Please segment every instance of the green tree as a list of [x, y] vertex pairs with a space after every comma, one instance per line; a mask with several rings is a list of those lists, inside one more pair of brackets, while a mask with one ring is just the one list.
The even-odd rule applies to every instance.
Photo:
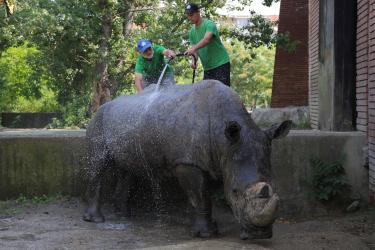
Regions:
[[[185, 1], [181, 0], [174, 1], [170, 0], [163, 1], [163, 7], [159, 6], [160, 1], [150, 0], [95, 0], [24, 0], [17, 2], [17, 9], [11, 17], [5, 19], [6, 13], [0, 11], [0, 53], [11, 47], [15, 48], [27, 44], [38, 51], [38, 55], [35, 59], [35, 64], [42, 70], [32, 69], [33, 79], [47, 79], [49, 89], [53, 91], [56, 99], [65, 115], [65, 120], [78, 121], [89, 114], [88, 110], [95, 111], [98, 105], [122, 93], [133, 93], [134, 64], [137, 56], [135, 46], [138, 39], [144, 37], [182, 53], [187, 47], [187, 37], [188, 31], [191, 26], [184, 13]], [[250, 48], [243, 52], [248, 54], [252, 46], [266, 44], [269, 48], [274, 41], [269, 39], [270, 33], [266, 36], [257, 36], [252, 40], [240, 35], [247, 34], [229, 31], [225, 33], [228, 41], [237, 38]], [[225, 0], [206, 0], [198, 2], [203, 7], [202, 11], [205, 16], [218, 20], [216, 9], [224, 5]], [[187, 59], [179, 59], [174, 62], [175, 70], [181, 81], [190, 82], [192, 70], [188, 67]], [[253, 24], [264, 27], [258, 31], [269, 30], [269, 23], [259, 20]], [[3, 74], [10, 74], [7, 70], [0, 75], [4, 82], [10, 80]], [[243, 4], [249, 4], [251, 0], [242, 0]], [[130, 24], [134, 24], [136, 28], [130, 28]], [[70, 119], [70, 115], [77, 118]], [[31, 98], [38, 99], [37, 95]]]
[[54, 93], [49, 87], [48, 85], [51, 79], [45, 69], [38, 64], [40, 57], [40, 52], [35, 47], [31, 47], [27, 44], [17, 47], [10, 47], [4, 52], [2, 54], [0, 58], [0, 86], [1, 90], [0, 95], [0, 110], [5, 111], [55, 111], [58, 107]]
[[265, 107], [269, 106], [271, 98], [274, 62], [275, 51], [275, 47], [267, 48], [265, 45], [251, 50], [245, 48], [244, 43], [234, 39], [231, 44], [226, 45], [231, 55], [231, 78], [232, 86], [234, 89], [241, 97], [247, 107], [254, 108], [257, 106]]

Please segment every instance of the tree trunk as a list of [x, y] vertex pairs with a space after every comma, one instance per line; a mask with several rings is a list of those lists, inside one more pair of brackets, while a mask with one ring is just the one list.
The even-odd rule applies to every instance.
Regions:
[[[133, 20], [133, 12], [131, 12], [132, 4], [132, 3], [127, 0], [124, 0], [123, 5], [124, 3], [124, 11], [121, 12], [121, 16], [123, 20], [122, 24], [123, 28], [123, 38], [126, 39], [129, 34], [131, 28], [131, 24]], [[125, 59], [123, 55], [118, 59], [118, 67], [122, 67], [124, 63]]]
[[133, 20], [133, 12], [131, 11], [132, 5], [133, 7], [132, 3], [127, 0], [124, 0], [124, 8], [125, 10], [122, 15], [123, 21], [123, 36], [126, 37], [129, 33], [131, 26], [131, 24]]
[[14, 8], [14, 1], [8, 0], [0, 0], [0, 5], [5, 4], [7, 15], [8, 17], [13, 14]]
[[[124, 0], [123, 3], [123, 9], [120, 13], [120, 17], [121, 15], [123, 21], [122, 23], [123, 29], [122, 31], [123, 39], [126, 39], [129, 34], [131, 28], [131, 24], [133, 20], [133, 13], [131, 10], [132, 6], [133, 8], [133, 3], [128, 1], [129, 0]], [[119, 85], [117, 80], [115, 79], [110, 79], [110, 80], [112, 84], [113, 94], [112, 96], [117, 93], [118, 87]], [[125, 59], [125, 55], [121, 54], [118, 59], [117, 68], [122, 68], [124, 65]], [[134, 66], [130, 69], [133, 70]], [[128, 71], [130, 70], [125, 70]]]
[[101, 23], [102, 27], [102, 38], [100, 43], [99, 52], [99, 58], [97, 63], [95, 67], [95, 73], [96, 77], [93, 81], [92, 89], [93, 93], [90, 110], [91, 114], [95, 113], [102, 104], [111, 100], [113, 94], [112, 85], [110, 81], [108, 70], [109, 64], [109, 43], [111, 38], [112, 32], [112, 16], [109, 5], [108, 0], [98, 0], [98, 5], [102, 12], [102, 19]]

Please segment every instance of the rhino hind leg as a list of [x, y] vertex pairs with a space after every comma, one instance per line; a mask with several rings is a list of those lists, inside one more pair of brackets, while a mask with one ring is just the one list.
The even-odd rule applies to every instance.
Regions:
[[101, 187], [102, 183], [102, 177], [103, 176], [99, 175], [91, 179], [89, 182], [87, 193], [88, 201], [88, 206], [83, 216], [83, 220], [90, 222], [96, 222], [94, 223], [104, 222], [104, 217], [101, 212], [100, 209]]
[[119, 169], [117, 173], [117, 182], [113, 197], [113, 201], [115, 208], [122, 216], [129, 217], [131, 216], [131, 211], [129, 203], [130, 189], [133, 182], [133, 176], [131, 176], [128, 172], [121, 169]]
[[[100, 206], [102, 195], [102, 187], [106, 171], [109, 165], [109, 160], [107, 151], [103, 150], [102, 151], [94, 150], [90, 150], [90, 144], [89, 146], [89, 156], [88, 169], [89, 181], [87, 189], [87, 194], [86, 194], [88, 202], [88, 206], [83, 216], [83, 220], [90, 222], [94, 222], [98, 223], [100, 222], [104, 222], [104, 217], [101, 212]], [[95, 152], [101, 152], [101, 154], [95, 154]]]
[[191, 234], [195, 237], [199, 237], [206, 238], [211, 237], [216, 235], [218, 231], [216, 222], [212, 220], [212, 209], [210, 196], [208, 191], [207, 182], [207, 177], [205, 173], [198, 168], [190, 165], [179, 165], [176, 169], [176, 174], [180, 184], [186, 193], [190, 202], [193, 207], [194, 211], [192, 222]]

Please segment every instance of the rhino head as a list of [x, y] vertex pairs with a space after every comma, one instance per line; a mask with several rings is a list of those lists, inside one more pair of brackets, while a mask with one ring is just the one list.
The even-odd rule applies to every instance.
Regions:
[[226, 123], [225, 134], [227, 141], [227, 152], [222, 163], [225, 196], [232, 209], [234, 215], [241, 225], [241, 239], [251, 238], [256, 239], [272, 237], [272, 225], [275, 220], [279, 201], [279, 197], [273, 190], [271, 183], [271, 165], [270, 161], [271, 151], [271, 141], [286, 136], [291, 128], [291, 121], [286, 121], [273, 126], [269, 129], [264, 131], [257, 128], [250, 120], [250, 124], [241, 124], [235, 121], [231, 121]]

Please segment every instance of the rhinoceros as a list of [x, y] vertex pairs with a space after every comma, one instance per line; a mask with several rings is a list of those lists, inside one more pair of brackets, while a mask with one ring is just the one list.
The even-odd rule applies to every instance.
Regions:
[[[256, 125], [237, 94], [230, 88], [216, 80], [205, 80], [192, 85], [157, 86], [153, 85], [138, 94], [119, 97], [103, 105], [89, 124], [86, 134], [88, 146], [88, 165], [90, 176], [88, 188], [88, 207], [83, 216], [84, 221], [103, 222], [104, 218], [100, 210], [100, 197], [104, 173], [112, 168], [111, 164], [126, 173], [123, 177], [125, 181], [137, 174], [168, 173], [177, 178], [180, 185], [185, 192], [193, 208], [191, 233], [198, 237], [211, 237], [217, 233], [217, 226], [211, 215], [211, 204], [208, 184], [210, 179], [223, 181], [225, 197], [241, 227], [240, 238], [272, 238], [272, 225], [275, 219], [279, 198], [272, 188], [270, 156], [271, 152], [271, 140], [288, 135], [291, 125], [291, 121], [285, 121], [264, 131]], [[124, 194], [123, 199], [127, 199], [128, 195]]]

